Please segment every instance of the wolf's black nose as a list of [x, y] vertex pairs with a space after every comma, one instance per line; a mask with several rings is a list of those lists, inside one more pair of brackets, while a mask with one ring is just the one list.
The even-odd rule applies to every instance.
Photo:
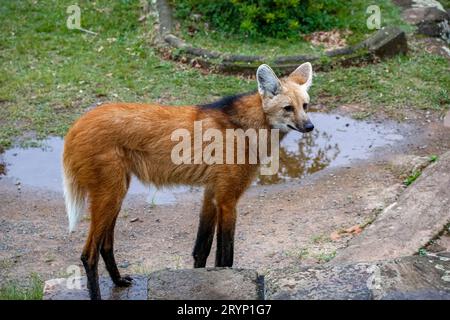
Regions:
[[314, 128], [313, 122], [312, 124], [309, 120], [306, 124], [305, 122], [304, 128], [306, 132], [309, 132], [313, 130]]

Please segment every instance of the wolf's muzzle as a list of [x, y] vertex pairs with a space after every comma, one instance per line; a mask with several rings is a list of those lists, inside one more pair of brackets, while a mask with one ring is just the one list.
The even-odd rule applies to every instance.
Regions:
[[309, 120], [305, 122], [304, 122], [302, 126], [296, 126], [288, 125], [288, 127], [294, 130], [304, 133], [311, 132], [314, 128], [314, 127], [313, 123]]

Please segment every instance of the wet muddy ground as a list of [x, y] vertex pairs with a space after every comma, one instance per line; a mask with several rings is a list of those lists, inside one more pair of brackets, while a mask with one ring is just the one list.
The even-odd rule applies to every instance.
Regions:
[[[438, 121], [424, 124], [417, 122], [406, 124], [372, 121], [356, 121], [342, 114], [328, 114], [314, 113], [311, 117], [317, 129], [313, 134], [303, 136], [293, 132], [283, 141], [281, 153], [281, 171], [275, 178], [260, 177], [240, 201], [235, 250], [235, 266], [263, 271], [292, 264], [324, 263], [332, 259], [336, 251], [346, 246], [346, 242], [374, 219], [381, 209], [393, 202], [403, 189], [401, 175], [391, 162], [392, 157], [399, 154], [429, 155], [442, 153], [450, 147], [450, 132]], [[21, 279], [36, 271], [45, 279], [64, 275], [70, 265], [81, 266], [79, 258], [88, 229], [89, 217], [85, 217], [74, 233], [68, 234], [61, 189], [60, 170], [61, 138], [49, 138], [40, 148], [7, 150], [1, 157], [3, 173], [0, 177], [0, 284], [9, 279]], [[194, 242], [201, 202], [201, 190], [188, 187], [157, 191], [134, 181], [119, 217], [116, 229], [116, 258], [123, 273], [146, 272], [163, 268], [188, 268], [192, 266], [191, 250]], [[207, 265], [213, 265], [214, 256], [213, 252]], [[336, 232], [341, 234], [340, 238], [332, 237]]]

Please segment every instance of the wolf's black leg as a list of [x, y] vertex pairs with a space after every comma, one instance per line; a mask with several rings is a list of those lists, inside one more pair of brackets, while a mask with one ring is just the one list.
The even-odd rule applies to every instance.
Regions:
[[122, 287], [130, 286], [132, 283], [132, 278], [129, 276], [121, 276], [116, 263], [114, 255], [114, 230], [117, 214], [116, 217], [113, 221], [111, 226], [109, 228], [109, 232], [106, 233], [105, 238], [102, 244], [100, 251], [101, 254], [106, 266], [106, 268], [111, 278], [115, 285]]
[[206, 266], [206, 262], [211, 250], [217, 218], [216, 207], [213, 201], [213, 193], [210, 189], [206, 189], [204, 197], [203, 206], [200, 215], [199, 224], [196, 241], [193, 252], [194, 262], [194, 268], [202, 268]]
[[84, 253], [81, 257], [82, 262], [84, 266], [87, 278], [87, 286], [89, 291], [90, 299], [93, 300], [101, 300], [101, 296], [100, 292], [98, 274], [98, 253], [96, 257], [89, 257]]
[[216, 267], [232, 267], [233, 263], [234, 249], [234, 239], [236, 219], [236, 211], [235, 207], [222, 206], [218, 210], [219, 212], [218, 217], [217, 240]]

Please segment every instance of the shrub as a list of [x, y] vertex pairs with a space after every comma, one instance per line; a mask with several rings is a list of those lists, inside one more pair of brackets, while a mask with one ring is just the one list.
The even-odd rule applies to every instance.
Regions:
[[209, 23], [215, 29], [227, 33], [243, 33], [250, 36], [289, 37], [303, 33], [308, 33], [317, 30], [327, 30], [341, 25], [337, 15], [349, 6], [347, 1], [337, 0], [223, 0], [212, 1], [202, 0], [179, 0], [173, 2], [176, 18], [184, 20], [192, 18], [192, 14], [199, 14], [202, 20]]

